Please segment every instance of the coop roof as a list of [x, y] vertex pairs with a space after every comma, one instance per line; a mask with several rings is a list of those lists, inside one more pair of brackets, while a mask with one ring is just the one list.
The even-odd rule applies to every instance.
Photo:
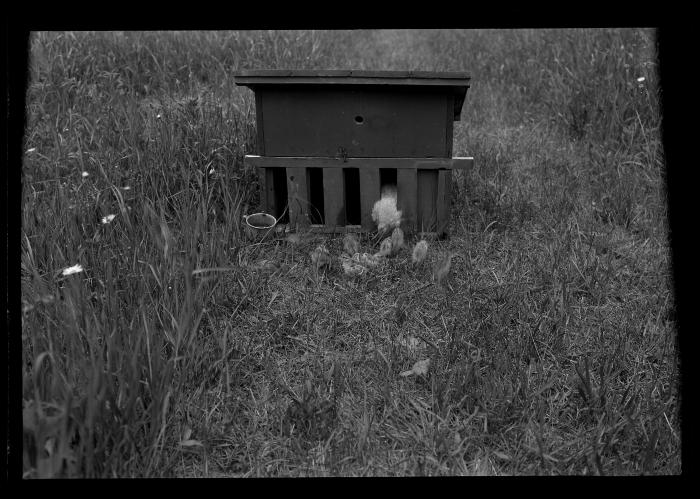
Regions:
[[360, 85], [383, 86], [441, 87], [454, 93], [455, 97], [454, 108], [454, 119], [459, 120], [466, 93], [469, 86], [470, 77], [464, 72], [393, 71], [326, 70], [243, 70], [233, 74], [235, 84], [254, 88], [260, 85]]

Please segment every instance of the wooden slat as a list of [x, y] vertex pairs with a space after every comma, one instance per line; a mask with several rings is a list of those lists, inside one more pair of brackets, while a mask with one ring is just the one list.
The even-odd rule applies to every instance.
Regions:
[[451, 203], [451, 186], [452, 170], [440, 170], [438, 173], [437, 198], [437, 232], [440, 238], [448, 235]]
[[371, 216], [372, 210], [375, 202], [380, 199], [380, 184], [379, 169], [374, 169], [365, 168], [359, 170], [360, 182], [361, 214], [361, 223], [364, 230], [372, 230], [375, 224]]
[[343, 170], [336, 168], [323, 168], [323, 175], [324, 201], [325, 221], [325, 225], [330, 228], [345, 225], [344, 200], [344, 193]]
[[270, 185], [272, 180], [271, 175], [271, 169], [262, 169], [259, 171], [260, 195], [260, 209], [265, 212], [274, 215], [271, 205], [269, 192], [270, 190]]
[[469, 87], [470, 78], [414, 78], [378, 77], [319, 77], [305, 76], [293, 77], [289, 76], [277, 77], [262, 76], [258, 77], [236, 77], [235, 82], [237, 85], [254, 87], [261, 84], [270, 85], [345, 85], [382, 85], [401, 86], [424, 87], [445, 87], [458, 88], [461, 93], [465, 93]]
[[308, 217], [308, 201], [306, 169], [302, 167], [289, 167], [286, 169], [287, 179], [290, 225], [296, 228], [308, 226], [309, 222]]
[[287, 85], [291, 84], [336, 85], [381, 85], [406, 86], [457, 87], [466, 93], [471, 77], [462, 72], [416, 72], [394, 71], [349, 71], [345, 70], [317, 71], [300, 70], [296, 71], [284, 70], [247, 70], [233, 73], [235, 85], [249, 86], [253, 87], [260, 84]]
[[256, 118], [256, 128], [257, 134], [256, 138], [257, 142], [257, 151], [259, 155], [263, 156], [265, 153], [264, 125], [263, 108], [263, 101], [262, 96], [258, 93], [255, 94]]
[[345, 160], [339, 158], [325, 157], [289, 157], [245, 155], [246, 164], [257, 167], [271, 168], [278, 167], [334, 168], [356, 168], [365, 169], [394, 168], [399, 169], [403, 168], [428, 170], [449, 169], [472, 169], [474, 161], [472, 157], [434, 158], [379, 157], [359, 158], [350, 157]]
[[418, 170], [417, 175], [418, 191], [417, 202], [418, 206], [417, 223], [417, 229], [422, 232], [430, 232], [435, 230], [437, 223], [437, 202], [438, 180], [438, 171], [434, 170]]
[[445, 157], [451, 158], [453, 151], [453, 128], [454, 106], [454, 96], [449, 94], [445, 96], [446, 98], [446, 125], [445, 152]]
[[267, 169], [262, 169], [258, 171], [259, 193], [259, 209], [265, 212], [270, 213], [272, 212], [268, 211], [269, 208], [267, 200]]
[[[274, 214], [276, 209], [275, 202], [273, 176], [273, 170], [270, 168], [260, 168], [258, 175], [258, 179], [260, 187], [259, 194], [260, 198], [259, 203], [259, 208], [267, 213], [278, 216]], [[251, 164], [247, 158], [244, 158], [244, 165], [251, 166]]]
[[402, 228], [407, 233], [414, 233], [417, 229], [416, 225], [417, 209], [417, 169], [397, 169], [397, 198], [398, 209], [402, 211]]
[[[366, 231], [362, 226], [358, 225], [338, 226], [331, 228], [324, 225], [310, 225], [307, 230], [312, 233], [321, 233], [325, 234], [342, 233], [340, 234], [349, 233], [361, 233]], [[285, 224], [278, 223], [276, 227], [280, 228], [279, 230], [283, 232], [288, 226]], [[291, 229], [291, 225], [289, 228]]]
[[271, 70], [259, 69], [254, 70], [240, 70], [233, 73], [234, 78], [261, 77], [345, 77], [351, 76], [366, 78], [423, 78], [428, 79], [443, 78], [452, 79], [456, 78], [465, 79], [470, 79], [469, 73], [456, 71], [452, 72], [420, 71], [384, 70], [373, 71], [371, 70], [298, 70], [276, 69]]
[[284, 206], [277, 206], [277, 197], [275, 190], [274, 177], [274, 169], [270, 168], [265, 168], [266, 188], [266, 205], [267, 213], [274, 215], [276, 217], [280, 215], [284, 208]]

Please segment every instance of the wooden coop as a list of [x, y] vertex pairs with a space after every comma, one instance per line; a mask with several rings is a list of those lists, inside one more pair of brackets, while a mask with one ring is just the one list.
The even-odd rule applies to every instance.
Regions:
[[459, 120], [470, 79], [465, 73], [385, 71], [314, 71], [256, 70], [239, 72], [234, 75], [236, 84], [251, 88], [255, 96], [258, 154], [245, 156], [245, 163], [260, 169], [261, 193], [261, 208], [294, 228], [300, 225], [327, 232], [370, 231], [376, 228], [371, 215], [374, 204], [387, 186], [393, 187], [402, 216], [402, 227], [406, 233], [435, 233], [441, 237], [448, 234], [452, 170], [471, 168], [473, 158], [453, 157], [453, 122]]

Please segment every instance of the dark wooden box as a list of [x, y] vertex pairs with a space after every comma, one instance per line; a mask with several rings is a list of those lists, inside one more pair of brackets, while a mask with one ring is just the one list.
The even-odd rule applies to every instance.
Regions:
[[446, 233], [449, 214], [451, 169], [471, 167], [472, 158], [452, 158], [453, 121], [459, 120], [470, 78], [462, 73], [404, 72], [398, 71], [313, 71], [259, 70], [238, 72], [234, 75], [236, 84], [250, 87], [255, 93], [258, 155], [246, 157], [246, 162], [260, 168], [263, 188], [261, 200], [265, 210], [279, 218], [288, 206], [290, 223], [296, 224], [304, 220], [332, 231], [372, 229], [371, 210], [384, 184], [394, 184], [398, 195], [398, 206], [403, 212], [404, 230]]

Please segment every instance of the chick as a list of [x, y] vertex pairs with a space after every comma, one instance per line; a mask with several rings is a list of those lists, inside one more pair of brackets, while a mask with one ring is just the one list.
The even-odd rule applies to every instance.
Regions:
[[300, 244], [301, 240], [299, 234], [295, 233], [290, 233], [285, 237], [285, 241], [293, 245], [297, 245]]
[[322, 244], [312, 251], [310, 255], [312, 263], [317, 270], [326, 267], [330, 267], [332, 261], [328, 249]]
[[419, 240], [416, 244], [413, 250], [412, 256], [412, 260], [414, 264], [419, 264], [423, 262], [426, 257], [428, 249], [428, 243], [424, 240]]
[[412, 369], [400, 373], [400, 376], [406, 377], [412, 375], [423, 376], [427, 375], [431, 362], [431, 358], [418, 361], [413, 364]]
[[279, 263], [274, 261], [265, 259], [261, 259], [253, 263], [250, 267], [255, 270], [264, 271], [273, 271], [273, 272], [277, 270], [281, 267]]
[[460, 256], [459, 253], [453, 252], [449, 252], [439, 260], [434, 268], [433, 272], [433, 276], [437, 283], [441, 286], [444, 279], [448, 276], [451, 266], [452, 258], [456, 256]]
[[395, 201], [397, 198], [397, 186], [394, 184], [386, 184], [381, 187], [380, 197], [383, 198], [393, 198]]
[[393, 231], [391, 236], [392, 250], [392, 254], [396, 254], [403, 248], [404, 244], [404, 233], [400, 227], [396, 227]]
[[379, 252], [374, 256], [385, 257], [392, 253], [392, 242], [391, 238], [387, 238], [382, 241], [382, 242], [380, 246]]
[[377, 265], [380, 263], [378, 255], [373, 255], [366, 253], [356, 253], [352, 259], [363, 264], [363, 265], [372, 267]]
[[359, 243], [355, 235], [351, 233], [345, 235], [343, 242], [344, 247], [344, 251], [351, 256], [357, 253], [359, 253], [360, 247]]
[[383, 197], [374, 204], [372, 212], [372, 220], [376, 222], [380, 232], [400, 225], [402, 217], [402, 211], [398, 210], [395, 197], [387, 196], [388, 197]]
[[368, 268], [363, 265], [359, 263], [355, 260], [344, 255], [342, 255], [339, 259], [343, 269], [344, 273], [350, 276], [356, 276], [364, 274]]

